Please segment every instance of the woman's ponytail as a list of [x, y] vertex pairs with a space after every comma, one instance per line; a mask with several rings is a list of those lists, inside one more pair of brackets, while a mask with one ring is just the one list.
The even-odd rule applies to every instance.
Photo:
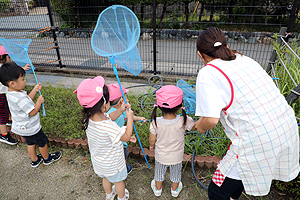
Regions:
[[235, 60], [236, 57], [233, 51], [225, 46], [223, 45], [222, 45], [216, 49], [215, 52], [215, 58], [221, 58], [219, 59], [229, 61], [231, 60]]
[[217, 58], [228, 61], [233, 60], [236, 58], [235, 53], [237, 53], [242, 54], [234, 50], [232, 50], [227, 47], [227, 42], [224, 33], [218, 28], [214, 27], [210, 27], [206, 29], [198, 36], [197, 41], [197, 46], [196, 44], [197, 49], [201, 54], [205, 54], [214, 59]]

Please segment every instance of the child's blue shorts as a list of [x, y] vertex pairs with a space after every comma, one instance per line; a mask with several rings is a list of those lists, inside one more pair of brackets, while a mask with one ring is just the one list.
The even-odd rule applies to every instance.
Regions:
[[125, 180], [127, 177], [127, 169], [125, 166], [125, 168], [122, 172], [118, 172], [120, 171], [118, 170], [117, 174], [116, 174], [112, 176], [98, 175], [99, 177], [103, 178], [103, 177], [107, 178], [108, 181], [112, 183], [119, 182]]

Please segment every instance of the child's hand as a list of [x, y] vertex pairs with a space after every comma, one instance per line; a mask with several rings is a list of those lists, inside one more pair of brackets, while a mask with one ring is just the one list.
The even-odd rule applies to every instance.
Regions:
[[39, 92], [39, 89], [40, 91], [42, 87], [41, 83], [39, 83], [33, 88], [37, 91], [35, 92]]
[[37, 102], [42, 103], [40, 104], [44, 103], [44, 99], [42, 95], [40, 95], [37, 100]]
[[135, 135], [132, 135], [130, 139], [130, 142], [136, 143], [137, 139], [136, 139]]
[[125, 103], [125, 108], [127, 109], [131, 108], [131, 106], [128, 102], [126, 105]]
[[147, 119], [144, 117], [139, 117], [138, 121], [142, 121], [143, 123], [147, 122]]
[[23, 67], [22, 67], [25, 71], [30, 69], [30, 64], [28, 63]]
[[155, 150], [155, 146], [150, 146], [149, 149], [151, 151]]
[[126, 108], [126, 112], [127, 118], [133, 120], [133, 116], [134, 116], [133, 112], [130, 107], [128, 110]]

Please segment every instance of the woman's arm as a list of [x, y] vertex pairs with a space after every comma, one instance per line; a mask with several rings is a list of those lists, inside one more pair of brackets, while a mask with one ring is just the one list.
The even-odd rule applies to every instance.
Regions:
[[200, 117], [200, 119], [199, 120], [195, 122], [195, 128], [201, 133], [205, 133], [207, 129], [208, 130], [214, 128], [218, 123], [219, 122], [219, 118], [207, 117]]

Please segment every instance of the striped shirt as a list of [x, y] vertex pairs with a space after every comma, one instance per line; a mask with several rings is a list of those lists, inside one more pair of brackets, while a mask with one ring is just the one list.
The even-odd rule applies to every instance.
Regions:
[[12, 127], [11, 131], [21, 136], [30, 136], [35, 134], [38, 133], [41, 128], [40, 121], [39, 113], [33, 116], [30, 116], [29, 113], [35, 108], [35, 104], [32, 100], [27, 94], [26, 91], [17, 92], [15, 91], [8, 91], [6, 95], [12, 119]]
[[123, 147], [123, 143], [120, 139], [126, 131], [126, 126], [120, 127], [114, 122], [110, 119], [108, 114], [104, 113], [108, 119], [96, 122], [90, 119], [89, 120], [88, 127], [86, 131], [93, 167], [95, 173], [99, 175], [108, 176], [112, 176], [119, 172], [123, 171], [126, 167]]

